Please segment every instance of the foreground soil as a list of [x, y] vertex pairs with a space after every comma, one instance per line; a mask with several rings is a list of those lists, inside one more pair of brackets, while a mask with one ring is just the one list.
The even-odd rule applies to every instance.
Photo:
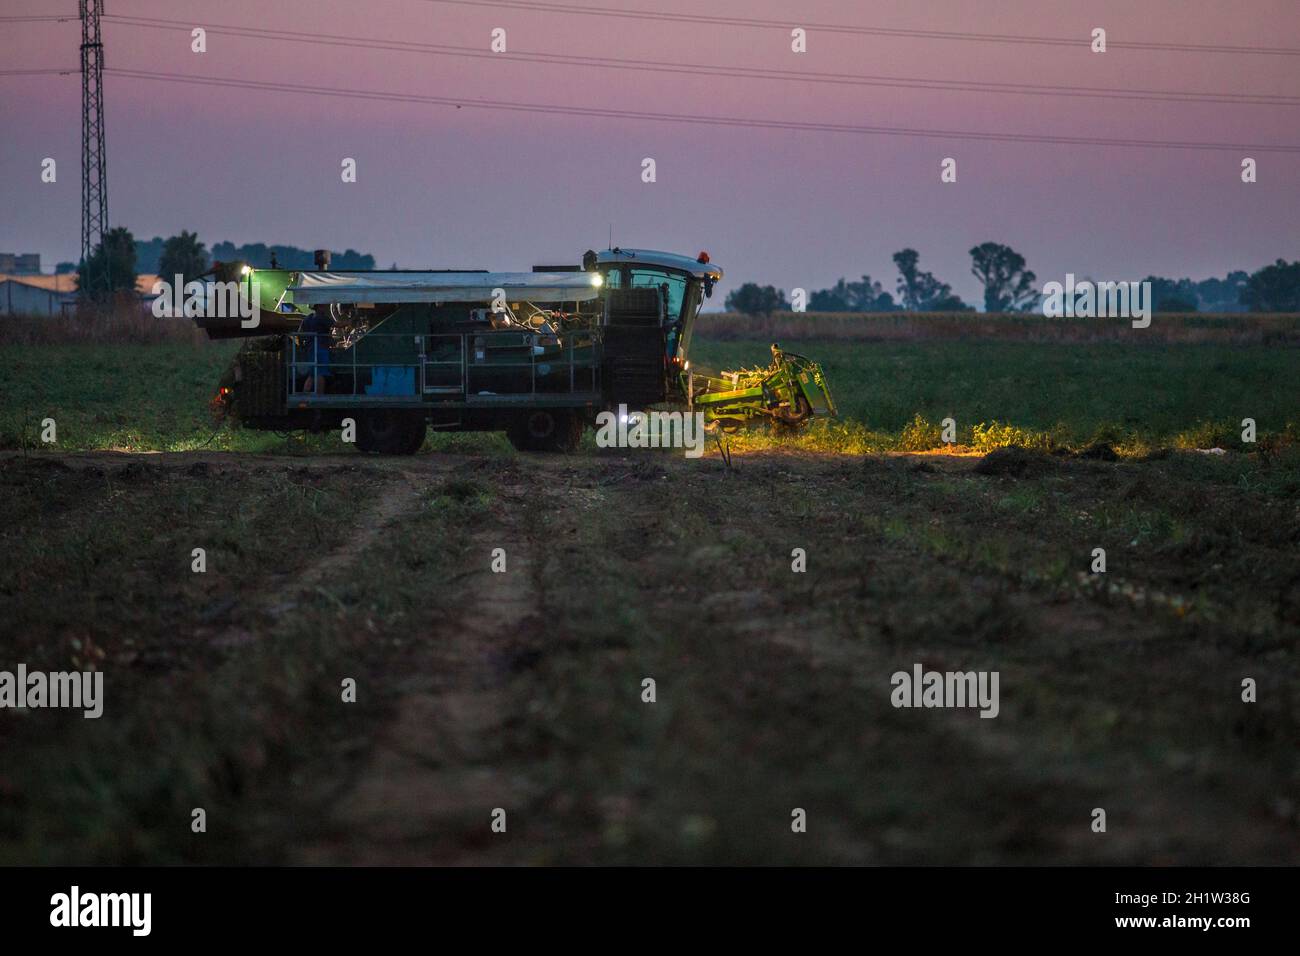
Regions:
[[[0, 712], [0, 863], [149, 862], [452, 864], [517, 863], [1288, 863], [1300, 853], [1297, 641], [1300, 636], [1300, 465], [1295, 456], [1174, 454], [1142, 461], [1047, 457], [841, 456], [782, 450], [691, 461], [662, 452], [550, 456], [281, 457], [230, 453], [11, 455], [0, 458], [1, 669], [99, 669], [105, 674], [105, 716], [36, 709]], [[999, 672], [999, 711], [894, 708], [891, 675], [924, 670]], [[1093, 573], [1094, 549], [1105, 549], [1106, 572]], [[806, 833], [791, 830], [794, 810], [806, 812]]]

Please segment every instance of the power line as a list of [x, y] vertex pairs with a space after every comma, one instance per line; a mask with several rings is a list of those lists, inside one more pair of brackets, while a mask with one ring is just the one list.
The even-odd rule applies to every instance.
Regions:
[[[527, 0], [423, 0], [423, 2], [475, 7], [491, 7], [519, 11], [684, 23], [690, 25], [713, 25], [788, 30], [794, 26], [835, 34], [1059, 46], [1072, 47], [1087, 46], [1089, 41], [1082, 38], [880, 27], [790, 20], [786, 21], [710, 14], [644, 10], [630, 10]], [[1131, 40], [1110, 38], [1107, 48], [1173, 52], [1300, 56], [1300, 48]], [[72, 21], [78, 18], [75, 14], [61, 15], [0, 15], [0, 22]]]
[[[203, 26], [209, 33], [245, 38], [305, 43], [317, 45], [560, 65], [722, 77], [807, 82], [826, 84], [947, 91], [1195, 103], [1300, 107], [1300, 96], [1276, 94], [1226, 93], [1027, 84], [820, 72], [809, 72], [763, 68], [703, 66], [685, 63], [531, 52], [495, 53], [479, 48], [376, 38], [362, 38], [266, 28], [216, 24]], [[105, 19], [119, 25], [190, 32], [194, 25], [174, 20], [105, 14]]]
[[[835, 34], [1076, 47], [1087, 46], [1089, 41], [1082, 38], [877, 27], [797, 21], [778, 21], [757, 18], [582, 6], [526, 0], [422, 0], [422, 2], [464, 6], [494, 7], [522, 12], [538, 12], [666, 22], [788, 30], [794, 26]], [[1130, 40], [1108, 38], [1108, 48], [1171, 52], [1293, 56], [1300, 56], [1300, 48]], [[77, 14], [64, 15], [24, 15], [0, 16], [0, 22], [76, 21]]]
[[[795, 27], [835, 34], [1078, 47], [1087, 48], [1091, 38], [1043, 36], [876, 27], [808, 22], [792, 19], [787, 21], [700, 13], [678, 13], [648, 10], [631, 10], [529, 0], [423, 0], [423, 2], [475, 7], [484, 6], [527, 12], [538, 12], [679, 23], [697, 26], [704, 24], [711, 25], [788, 30]], [[1107, 48], [1173, 52], [1300, 56], [1300, 48], [1250, 46], [1108, 39]]]
[[1200, 150], [1300, 153], [1300, 145], [1177, 141], [932, 129], [702, 115], [479, 99], [365, 90], [154, 71], [108, 68], [107, 73], [128, 78], [255, 90], [516, 112], [682, 123], [686, 124], [816, 132], [828, 132], [1015, 143], [1041, 143], [1061, 145]]

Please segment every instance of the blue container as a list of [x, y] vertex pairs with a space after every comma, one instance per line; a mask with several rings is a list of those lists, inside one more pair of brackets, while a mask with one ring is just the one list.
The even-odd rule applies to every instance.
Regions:
[[396, 366], [378, 366], [372, 369], [371, 383], [365, 389], [366, 395], [414, 395], [416, 391], [415, 384], [415, 371], [414, 367]]

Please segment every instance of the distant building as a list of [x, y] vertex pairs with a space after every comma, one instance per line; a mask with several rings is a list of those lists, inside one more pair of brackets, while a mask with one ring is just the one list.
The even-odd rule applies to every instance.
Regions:
[[[57, 316], [75, 311], [77, 303], [77, 276], [73, 274], [43, 275], [13, 274], [0, 274], [0, 315], [28, 315]], [[157, 297], [152, 290], [159, 277], [155, 275], [139, 275], [137, 279], [136, 289], [141, 298], [142, 308], [151, 311], [153, 300]]]
[[60, 315], [75, 308], [76, 298], [76, 276], [67, 274], [54, 276], [21, 274], [17, 275], [0, 275], [0, 314], [9, 315], [19, 314], [51, 316]]
[[0, 274], [25, 275], [40, 275], [40, 255], [33, 253], [22, 254], [6, 253], [0, 252]]

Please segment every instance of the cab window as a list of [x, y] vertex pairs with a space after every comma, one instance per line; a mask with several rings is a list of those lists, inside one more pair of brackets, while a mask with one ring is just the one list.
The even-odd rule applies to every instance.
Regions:
[[640, 269], [634, 268], [630, 270], [632, 288], [656, 288], [667, 285], [667, 310], [670, 321], [674, 321], [680, 318], [687, 285], [686, 277], [658, 270]]

